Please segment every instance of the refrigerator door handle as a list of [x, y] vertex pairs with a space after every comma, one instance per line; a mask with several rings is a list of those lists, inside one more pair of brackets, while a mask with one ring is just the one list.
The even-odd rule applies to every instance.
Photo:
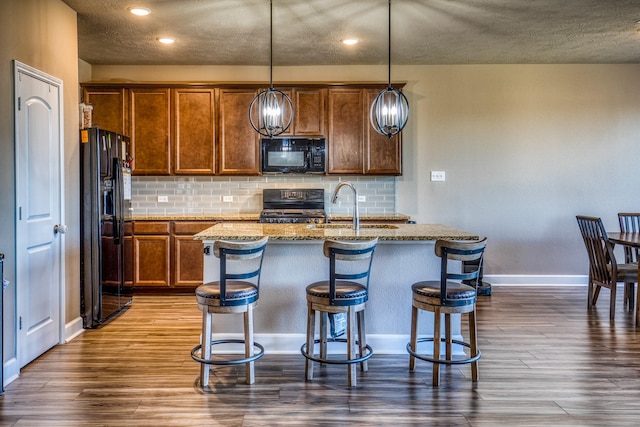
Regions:
[[122, 231], [122, 221], [123, 217], [122, 212], [123, 205], [122, 200], [122, 171], [119, 160], [118, 158], [113, 158], [113, 175], [114, 179], [113, 192], [114, 213], [112, 217], [113, 221], [113, 226], [114, 244], [118, 245], [121, 243]]

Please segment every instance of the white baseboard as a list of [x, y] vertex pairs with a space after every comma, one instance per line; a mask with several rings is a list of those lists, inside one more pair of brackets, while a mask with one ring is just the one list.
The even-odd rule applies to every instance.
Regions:
[[3, 376], [4, 374], [3, 382], [4, 386], [8, 385], [19, 377], [20, 370], [19, 368], [17, 359], [14, 357], [5, 362], [3, 368]]
[[588, 275], [483, 275], [483, 281], [491, 284], [492, 285], [510, 285], [543, 286], [587, 286], [588, 279]]
[[65, 325], [64, 340], [65, 343], [70, 341], [78, 336], [84, 332], [83, 325], [83, 321], [81, 317], [78, 317]]

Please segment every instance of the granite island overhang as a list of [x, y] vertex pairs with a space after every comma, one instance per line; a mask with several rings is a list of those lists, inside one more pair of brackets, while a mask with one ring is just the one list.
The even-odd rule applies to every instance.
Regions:
[[[223, 223], [215, 225], [195, 235], [193, 239], [202, 240], [205, 248], [212, 247], [215, 240], [255, 240], [267, 235], [270, 239], [264, 257], [259, 299], [255, 313], [255, 339], [264, 346], [267, 353], [297, 353], [305, 340], [306, 324], [306, 302], [305, 287], [311, 282], [327, 279], [329, 272], [329, 264], [322, 251], [322, 245], [325, 239], [346, 240], [365, 240], [378, 237], [379, 241], [373, 259], [368, 301], [365, 311], [368, 341], [376, 354], [403, 354], [408, 341], [411, 322], [411, 284], [421, 280], [439, 280], [440, 260], [433, 251], [436, 239], [477, 240], [478, 235], [439, 224], [366, 224], [358, 231], [353, 230], [350, 224], [320, 224], [316, 225], [296, 224]], [[233, 315], [216, 315], [213, 327], [215, 339], [240, 338], [242, 334], [242, 319]], [[204, 282], [217, 280], [219, 276], [219, 261], [209, 249], [204, 256]], [[423, 312], [419, 322], [419, 332], [431, 336], [433, 327], [433, 316]], [[452, 318], [452, 333], [456, 339], [461, 339], [459, 315]]]

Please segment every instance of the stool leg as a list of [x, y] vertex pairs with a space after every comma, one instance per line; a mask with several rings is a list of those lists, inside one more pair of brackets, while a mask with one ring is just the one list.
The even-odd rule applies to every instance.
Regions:
[[[354, 328], [356, 321], [355, 310], [354, 312], [353, 306], [349, 306], [348, 309], [347, 332], [347, 359], [355, 359], [355, 341], [354, 337], [355, 333]], [[349, 374], [348, 386], [351, 387], [356, 386], [356, 365], [352, 363], [347, 365], [348, 366]]]
[[[364, 310], [362, 310], [357, 313], [358, 319], [358, 333], [359, 353], [359, 357], [363, 357], [366, 350], [366, 334], [365, 321]], [[361, 371], [364, 372], [368, 371], [368, 364], [366, 360], [363, 362], [361, 362]]]
[[635, 314], [635, 325], [637, 328], [640, 324], [640, 268], [639, 271], [639, 281], [637, 287], [636, 293]]
[[[412, 305], [411, 335], [410, 342], [410, 348], [415, 352], [417, 347], [418, 325], [418, 308]], [[409, 367], [410, 371], [414, 371], [415, 367], [415, 357], [410, 354]]]
[[[434, 328], [433, 351], [433, 359], [440, 359], [440, 339], [441, 331], [440, 308], [436, 307], [434, 311]], [[434, 361], [433, 366], [433, 374], [432, 383], [435, 387], [439, 386], [439, 370], [440, 364]]]
[[[245, 353], [245, 357], [250, 357], [254, 355], [254, 348], [253, 344], [254, 340], [253, 321], [253, 305], [249, 304], [244, 314], [244, 327]], [[255, 375], [254, 362], [249, 362], [245, 364], [246, 384], [253, 384], [255, 381]]]
[[[472, 358], [478, 353], [477, 344], [477, 331], [475, 307], [473, 311], [469, 312], [470, 343], [470, 352]], [[477, 382], [478, 380], [478, 361], [471, 363], [472, 377], [472, 381]]]
[[320, 334], [319, 338], [320, 342], [320, 358], [325, 359], [327, 358], [327, 338], [328, 312], [320, 312]]
[[445, 338], [446, 346], [445, 344], [446, 357], [447, 361], [452, 359], [452, 346], [451, 323], [451, 314], [445, 312]]
[[[315, 312], [310, 301], [308, 304], [307, 331], [306, 353], [313, 356], [314, 352], [314, 347], [315, 325]], [[313, 361], [306, 359], [305, 366], [305, 372], [306, 380], [313, 380]]]
[[[205, 311], [203, 311], [202, 320], [201, 352], [201, 357], [206, 360], [210, 360], [212, 357], [211, 343], [212, 325], [212, 314]], [[211, 366], [202, 362], [200, 365], [200, 383], [202, 387], [208, 386], [210, 370]]]

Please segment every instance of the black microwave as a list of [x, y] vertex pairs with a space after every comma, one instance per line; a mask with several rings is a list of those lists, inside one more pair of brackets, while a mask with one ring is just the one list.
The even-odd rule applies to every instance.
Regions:
[[310, 138], [292, 137], [290, 138], [284, 138], [262, 139], [262, 173], [325, 173], [326, 143], [325, 138]]

